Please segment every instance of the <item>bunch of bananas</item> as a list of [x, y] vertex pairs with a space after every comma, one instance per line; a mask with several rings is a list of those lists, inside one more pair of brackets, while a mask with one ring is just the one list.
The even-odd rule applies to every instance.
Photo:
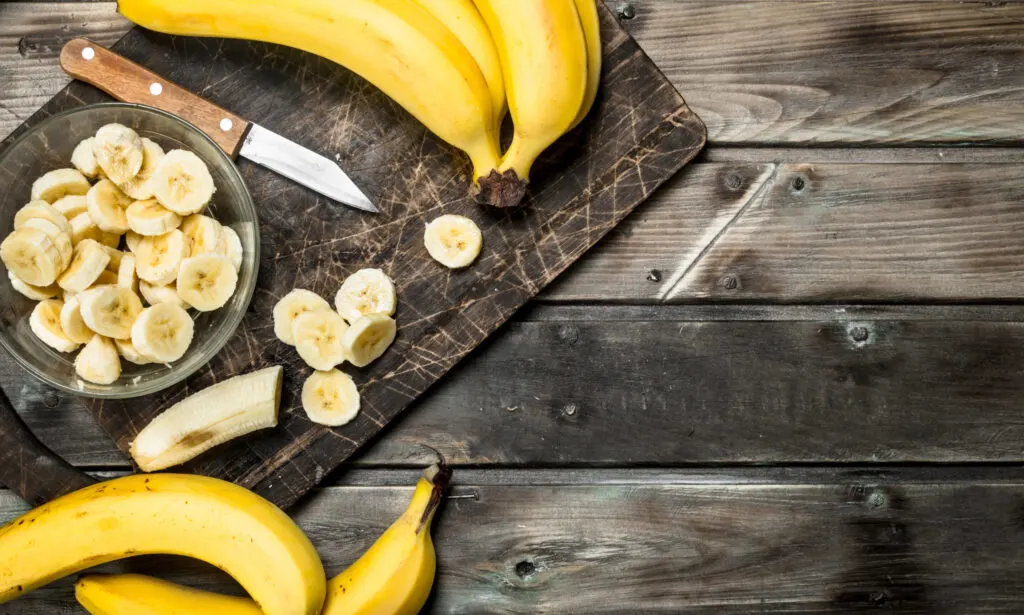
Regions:
[[[170, 34], [248, 39], [295, 47], [337, 62], [374, 84], [445, 141], [467, 153], [471, 160], [479, 201], [500, 207], [516, 206], [522, 199], [533, 163], [546, 148], [584, 119], [594, 102], [600, 81], [602, 53], [596, 0], [290, 0], [118, 0], [119, 13], [143, 27]], [[515, 131], [511, 145], [503, 155], [500, 150], [500, 130], [506, 111], [511, 113]]]
[[86, 575], [76, 583], [76, 598], [93, 615], [182, 615], [353, 615], [357, 614], [410, 615], [418, 612], [430, 594], [437, 565], [429, 527], [451, 475], [446, 465], [434, 465], [424, 473], [405, 512], [354, 564], [332, 579], [326, 580], [320, 557], [299, 527], [273, 504], [232, 483], [194, 475], [157, 474], [129, 476], [90, 486], [44, 505], [0, 528], [0, 604], [45, 584], [88, 567], [131, 556], [156, 553], [183, 555], [207, 561], [235, 577], [252, 599], [223, 596], [140, 575]]

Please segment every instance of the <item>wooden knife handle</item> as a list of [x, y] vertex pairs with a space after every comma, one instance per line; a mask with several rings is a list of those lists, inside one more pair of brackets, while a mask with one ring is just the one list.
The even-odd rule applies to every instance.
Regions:
[[87, 39], [77, 37], [64, 45], [60, 57], [60, 63], [64, 71], [73, 77], [101, 89], [120, 101], [148, 105], [178, 116], [195, 125], [213, 139], [234, 160], [250, 124], [243, 119], [157, 75], [137, 64]]

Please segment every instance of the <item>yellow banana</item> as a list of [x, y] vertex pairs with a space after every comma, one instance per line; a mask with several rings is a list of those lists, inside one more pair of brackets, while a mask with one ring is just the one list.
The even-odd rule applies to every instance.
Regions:
[[595, 102], [602, 74], [603, 50], [600, 29], [600, 19], [595, 0], [574, 0], [580, 18], [587, 47], [587, 68], [588, 78], [586, 91], [582, 105], [570, 129], [574, 128], [587, 116]]
[[532, 165], [538, 156], [558, 138], [572, 127], [583, 105], [588, 83], [588, 58], [586, 38], [575, 3], [567, 0], [474, 0], [494, 39], [502, 63], [509, 108], [515, 127], [513, 140], [496, 173], [481, 180], [481, 198], [497, 206], [514, 206], [522, 198]]
[[501, 124], [507, 110], [505, 88], [501, 65], [495, 45], [479, 12], [471, 0], [413, 0], [446, 26], [460, 40], [476, 61], [486, 80], [491, 97], [492, 109], [494, 113], [496, 134], [500, 135]]
[[33, 510], [0, 529], [0, 604], [38, 587], [88, 567], [135, 555], [160, 553], [182, 555], [203, 560], [229, 573], [247, 590], [266, 615], [318, 615], [324, 600], [325, 584], [323, 566], [313, 546], [291, 519], [273, 504], [237, 485], [216, 479], [189, 475], [160, 474], [128, 476], [89, 486]]
[[281, 44], [310, 52], [337, 62], [374, 84], [445, 141], [467, 152], [474, 166], [474, 179], [487, 174], [497, 166], [499, 155], [490, 91], [485, 77], [473, 56], [449, 29], [419, 5], [410, 0], [118, 0], [118, 12], [138, 25], [167, 34], [248, 39]]
[[[451, 474], [447, 467], [434, 465], [427, 470], [417, 484], [411, 503], [401, 517], [352, 565], [327, 583], [327, 598], [321, 615], [412, 615], [420, 610], [430, 593], [436, 570], [435, 552], [430, 534], [431, 523]], [[76, 598], [94, 615], [258, 615], [262, 612], [252, 601], [192, 589], [143, 575], [125, 575], [103, 576], [93, 575], [81, 578], [76, 588]]]

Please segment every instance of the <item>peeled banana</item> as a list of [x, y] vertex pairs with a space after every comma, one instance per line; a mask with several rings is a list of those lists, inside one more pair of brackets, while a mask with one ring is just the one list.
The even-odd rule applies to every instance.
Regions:
[[[161, 553], [187, 556], [209, 562], [233, 576], [259, 605], [265, 615], [319, 615], [325, 596], [325, 571], [313, 546], [291, 519], [271, 503], [245, 489], [225, 481], [194, 475], [155, 474], [128, 476], [93, 485], [57, 499], [22, 516], [0, 529], [0, 603], [6, 602], [54, 580], [92, 566], [135, 555]], [[136, 615], [146, 611], [128, 611]]]

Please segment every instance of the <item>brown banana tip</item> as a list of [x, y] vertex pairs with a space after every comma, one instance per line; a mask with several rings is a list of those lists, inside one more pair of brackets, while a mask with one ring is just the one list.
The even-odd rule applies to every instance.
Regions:
[[514, 170], [509, 169], [500, 174], [495, 168], [488, 175], [478, 179], [479, 191], [476, 196], [477, 202], [499, 208], [511, 208], [519, 205], [525, 197], [527, 183], [518, 177]]

